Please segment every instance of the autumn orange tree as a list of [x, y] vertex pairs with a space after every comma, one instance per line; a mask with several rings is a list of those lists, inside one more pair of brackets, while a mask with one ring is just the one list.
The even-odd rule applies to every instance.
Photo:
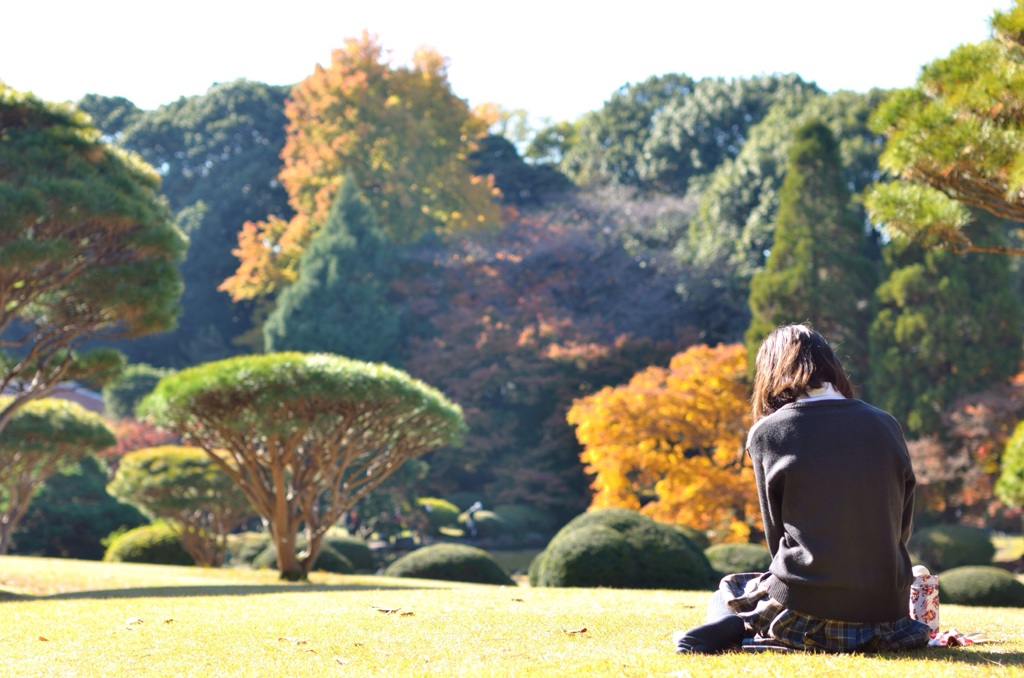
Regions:
[[636, 509], [660, 521], [684, 524], [714, 532], [720, 541], [746, 541], [759, 519], [752, 468], [744, 462], [743, 440], [748, 408], [746, 353], [741, 344], [712, 346], [696, 345], [674, 356], [667, 368], [653, 366], [635, 375], [625, 386], [609, 387], [576, 401], [566, 417], [584, 448], [580, 458], [594, 476], [592, 508], [622, 507]]
[[283, 167], [279, 175], [295, 214], [289, 221], [271, 214], [265, 221], [245, 223], [239, 235], [239, 269], [221, 286], [237, 300], [272, 294], [296, 278], [297, 263], [314, 233], [325, 221], [343, 176], [351, 175], [371, 204], [385, 233], [394, 242], [412, 242], [427, 233], [450, 233], [478, 227], [497, 220], [500, 212], [488, 180], [472, 175], [465, 161], [476, 139], [486, 133], [486, 122], [471, 111], [465, 101], [455, 96], [448, 81], [446, 60], [433, 50], [423, 48], [416, 53], [411, 67], [392, 65], [376, 37], [364, 32], [359, 39], [347, 39], [343, 47], [334, 51], [328, 67], [317, 66], [313, 74], [294, 87], [286, 105], [287, 139], [282, 153]]

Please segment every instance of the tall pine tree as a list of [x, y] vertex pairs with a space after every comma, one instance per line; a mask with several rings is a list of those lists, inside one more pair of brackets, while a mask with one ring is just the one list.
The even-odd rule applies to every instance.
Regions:
[[746, 342], [752, 357], [766, 334], [781, 324], [807, 321], [833, 343], [855, 381], [866, 379], [868, 352], [867, 339], [871, 300], [877, 280], [877, 265], [866, 253], [869, 243], [864, 226], [851, 208], [849, 191], [844, 179], [838, 144], [827, 126], [815, 120], [797, 130], [791, 146], [786, 176], [780, 191], [773, 244], [764, 269], [752, 277], [749, 300], [752, 318], [746, 334]]
[[[893, 239], [883, 250], [888, 277], [877, 290], [877, 312], [870, 331], [872, 371], [868, 394], [874, 403], [891, 412], [903, 425], [910, 438], [942, 432], [942, 413], [961, 395], [978, 392], [1017, 373], [1021, 357], [1022, 327], [1022, 307], [1011, 285], [1010, 259], [992, 254], [959, 254], [947, 249], [926, 249], [903, 237]], [[973, 242], [998, 243], [995, 218], [975, 212], [975, 221], [968, 227]]]
[[397, 309], [387, 298], [389, 285], [397, 270], [393, 247], [380, 229], [371, 208], [350, 176], [343, 181], [324, 226], [314, 237], [300, 260], [298, 278], [280, 294], [275, 308], [263, 326], [266, 351], [324, 351], [366, 361], [382, 361], [389, 357], [398, 337], [399, 317]]

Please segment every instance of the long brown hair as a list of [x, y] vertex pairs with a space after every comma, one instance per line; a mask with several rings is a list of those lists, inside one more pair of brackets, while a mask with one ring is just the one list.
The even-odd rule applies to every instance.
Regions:
[[755, 375], [752, 399], [752, 421], [756, 422], [813, 389], [822, 387], [826, 383], [831, 383], [837, 391], [847, 397], [853, 397], [852, 385], [838, 357], [823, 337], [805, 325], [786, 325], [773, 330], [763, 341], [758, 351], [755, 362]]

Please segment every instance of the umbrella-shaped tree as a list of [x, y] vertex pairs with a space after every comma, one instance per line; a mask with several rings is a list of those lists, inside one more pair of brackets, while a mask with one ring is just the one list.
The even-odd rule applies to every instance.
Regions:
[[0, 352], [0, 388], [12, 396], [0, 410], [0, 429], [24, 402], [46, 396], [63, 380], [109, 378], [122, 365], [118, 354], [107, 347], [84, 350], [91, 340], [120, 340], [166, 330], [176, 323], [182, 286], [176, 265], [187, 243], [158, 193], [160, 177], [153, 168], [105, 143], [87, 117], [66, 105], [44, 103], [30, 94], [16, 92], [0, 83]]
[[[27, 509], [34, 494], [50, 476], [80, 460], [86, 455], [114, 445], [117, 440], [99, 416], [70, 401], [45, 398], [26, 402], [13, 412], [5, 427], [0, 432], [0, 554], [6, 554], [10, 546], [11, 535]], [[11, 402], [11, 397], [0, 397], [0, 411]]]
[[981, 209], [1001, 219], [1024, 221], [1024, 68], [1024, 0], [1016, 0], [1008, 11], [996, 11], [991, 19], [992, 37], [982, 42], [957, 46], [950, 54], [923, 66], [915, 87], [894, 90], [872, 115], [872, 127], [888, 139], [878, 164], [897, 180], [874, 185], [864, 198], [873, 222], [883, 222], [890, 230], [909, 235], [926, 246], [944, 246], [959, 252], [992, 252], [1023, 256], [1024, 248], [974, 239], [975, 231], [968, 226]]
[[133, 451], [121, 458], [115, 477], [108, 486], [110, 493], [119, 499], [135, 506], [152, 518], [162, 518], [180, 527], [182, 546], [199, 566], [221, 566], [225, 562], [227, 550], [227, 534], [254, 513], [247, 498], [236, 483], [214, 462], [213, 457], [200, 448], [174, 445], [166, 445]]
[[[455, 442], [464, 428], [461, 410], [434, 388], [384, 364], [367, 363], [329, 354], [276, 353], [237, 357], [196, 366], [163, 379], [139, 407], [142, 414], [179, 433], [185, 442], [202, 448], [237, 483], [264, 522], [274, 542], [282, 579], [304, 580], [318, 557], [323, 535], [348, 509], [406, 461], [437, 447]], [[296, 538], [301, 527], [307, 548], [296, 554]]]

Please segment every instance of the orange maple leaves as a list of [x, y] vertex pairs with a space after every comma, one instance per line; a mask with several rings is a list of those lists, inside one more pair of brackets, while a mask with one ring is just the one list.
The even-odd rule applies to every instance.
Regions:
[[476, 139], [486, 132], [486, 123], [449, 89], [446, 60], [433, 50], [422, 49], [416, 53], [412, 67], [393, 67], [376, 37], [365, 32], [360, 39], [348, 39], [343, 47], [333, 52], [330, 66], [320, 67], [293, 89], [285, 111], [289, 121], [280, 178], [296, 216], [287, 221], [273, 216], [264, 221], [246, 223], [239, 235], [239, 246], [234, 252], [240, 261], [239, 269], [220, 286], [237, 300], [273, 294], [295, 279], [299, 259], [329, 211], [344, 175], [352, 176], [373, 207], [383, 230], [393, 242], [411, 242], [428, 232], [453, 233], [497, 222], [501, 213], [489, 180], [471, 175], [465, 160]]
[[714, 531], [718, 540], [745, 541], [759, 517], [752, 469], [744, 461], [743, 443], [748, 411], [747, 355], [743, 345], [698, 345], [674, 356], [668, 368], [651, 367], [635, 375], [627, 385], [607, 388], [575, 402], [567, 417], [584, 449], [580, 458], [594, 476], [592, 507], [623, 507], [637, 509], [655, 519]]

